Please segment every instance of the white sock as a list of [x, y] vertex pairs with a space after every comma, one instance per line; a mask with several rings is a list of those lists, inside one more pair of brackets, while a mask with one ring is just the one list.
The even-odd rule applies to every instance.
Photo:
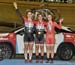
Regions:
[[27, 60], [27, 54], [24, 54], [25, 60]]
[[32, 57], [32, 54], [29, 54], [29, 58], [31, 61]]

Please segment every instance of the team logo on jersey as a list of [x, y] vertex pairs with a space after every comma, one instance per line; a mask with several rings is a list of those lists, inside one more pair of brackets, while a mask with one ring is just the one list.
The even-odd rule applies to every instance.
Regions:
[[40, 31], [44, 30], [44, 26], [41, 24], [40, 24], [36, 26], [36, 29]]
[[34, 24], [31, 22], [26, 22], [25, 25], [26, 29], [27, 27], [28, 32], [32, 32], [32, 31]]

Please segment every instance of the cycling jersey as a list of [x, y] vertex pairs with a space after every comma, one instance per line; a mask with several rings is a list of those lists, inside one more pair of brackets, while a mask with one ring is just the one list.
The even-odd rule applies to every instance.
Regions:
[[24, 17], [23, 17], [25, 21], [24, 24], [25, 28], [24, 35], [24, 41], [33, 41], [34, 39], [34, 34], [33, 36], [34, 30], [34, 24], [32, 20], [32, 22], [28, 21], [28, 19]]
[[27, 41], [27, 42], [34, 41], [34, 37], [33, 33], [34, 25], [32, 20], [32, 22], [27, 19], [29, 18], [24, 17], [19, 10], [20, 9], [16, 9], [17, 14], [19, 15], [23, 23], [25, 28], [24, 35], [24, 42]]
[[35, 42], [38, 43], [45, 43], [43, 42], [44, 40], [44, 36], [45, 24], [46, 26], [45, 22], [41, 21], [43, 22], [36, 21], [35, 26], [36, 24], [35, 29], [36, 27], [35, 32]]
[[49, 44], [54, 44], [55, 40], [55, 27], [59, 28], [60, 30], [61, 28], [61, 24], [62, 23], [58, 24], [55, 22], [49, 23], [48, 21], [47, 25], [47, 29], [46, 36], [46, 43]]
[[25, 28], [25, 33], [29, 33], [27, 34], [32, 33], [34, 32], [34, 24], [32, 20], [31, 22], [26, 19], [27, 18], [24, 18], [25, 22], [24, 24]]

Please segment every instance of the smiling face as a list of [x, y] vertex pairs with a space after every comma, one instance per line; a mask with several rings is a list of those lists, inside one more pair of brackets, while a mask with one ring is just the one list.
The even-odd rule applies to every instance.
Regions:
[[30, 12], [28, 12], [27, 15], [28, 18], [32, 18], [32, 13]]
[[42, 21], [42, 15], [40, 13], [38, 16], [38, 20], [41, 21]]
[[52, 21], [52, 15], [48, 15], [48, 17], [47, 15], [48, 21]]

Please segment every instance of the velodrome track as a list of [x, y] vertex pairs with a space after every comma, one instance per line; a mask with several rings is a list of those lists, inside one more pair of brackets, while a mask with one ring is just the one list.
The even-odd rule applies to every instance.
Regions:
[[[44, 60], [44, 63], [35, 63], [35, 61], [34, 59], [32, 63], [26, 63], [25, 64], [24, 59], [12, 59], [8, 60], [10, 59], [6, 59], [1, 61], [0, 60], [0, 65], [75, 65], [75, 61], [74, 63], [75, 60], [72, 61], [74, 62], [68, 61], [57, 60], [55, 59], [53, 64], [47, 63], [46, 64]], [[15, 8], [14, 10], [12, 3], [11, 4], [7, 4], [3, 3], [5, 4], [0, 3], [0, 10], [1, 8], [0, 13], [0, 21], [15, 22], [14, 23], [17, 21], [19, 21], [17, 23], [21, 24], [19, 19], [15, 12]], [[56, 6], [54, 2], [53, 7], [55, 5], [54, 9], [55, 7], [57, 8], [60, 9], [61, 13], [65, 19], [65, 23], [64, 21], [65, 25], [70, 26], [75, 29], [75, 24], [74, 26], [75, 22], [74, 24], [75, 19], [72, 17], [75, 17], [74, 12], [75, 14], [75, 6], [71, 7], [73, 6], [66, 6], [68, 7], [64, 6], [66, 7], [62, 6], [64, 7], [59, 7], [61, 5], [58, 6], [57, 4], [58, 7], [56, 7]], [[20, 8], [23, 10], [21, 10], [24, 14], [24, 10], [23, 12], [24, 9], [22, 9], [24, 7], [25, 8], [25, 6], [21, 7], [20, 5]], [[2, 30], [6, 30], [6, 26], [5, 28], [3, 27], [0, 28]], [[7, 30], [10, 30], [12, 28], [8, 29], [7, 27]], [[10, 14], [13, 13], [12, 15]], [[4, 0], [4, 1], [5, 1], [6, 0]], [[11, 1], [12, 1], [13, 0], [11, 0]], [[23, 3], [23, 2], [22, 1], [22, 3]], [[50, 2], [50, 4], [51, 4], [51, 3]], [[59, 3], [58, 2], [58, 4], [59, 4]], [[64, 4], [63, 3], [63, 5], [64, 5]], [[73, 3], [73, 5], [74, 5], [74, 4]], [[10, 10], [9, 11], [9, 9], [10, 9]], [[7, 15], [8, 15], [8, 16], [7, 17]], [[68, 17], [68, 18], [67, 19], [67, 17]], [[2, 23], [3, 23], [4, 22], [2, 22]], [[1, 26], [1, 25], [0, 24], [0, 26]]]
[[52, 63], [44, 63], [47, 61], [45, 61], [42, 63], [38, 62], [40, 63], [36, 63], [34, 59], [32, 63], [26, 63], [25, 64], [24, 59], [6, 59], [1, 61], [0, 60], [0, 65], [75, 65], [75, 62], [66, 61], [58, 60], [54, 60], [54, 63], [50, 64]]

